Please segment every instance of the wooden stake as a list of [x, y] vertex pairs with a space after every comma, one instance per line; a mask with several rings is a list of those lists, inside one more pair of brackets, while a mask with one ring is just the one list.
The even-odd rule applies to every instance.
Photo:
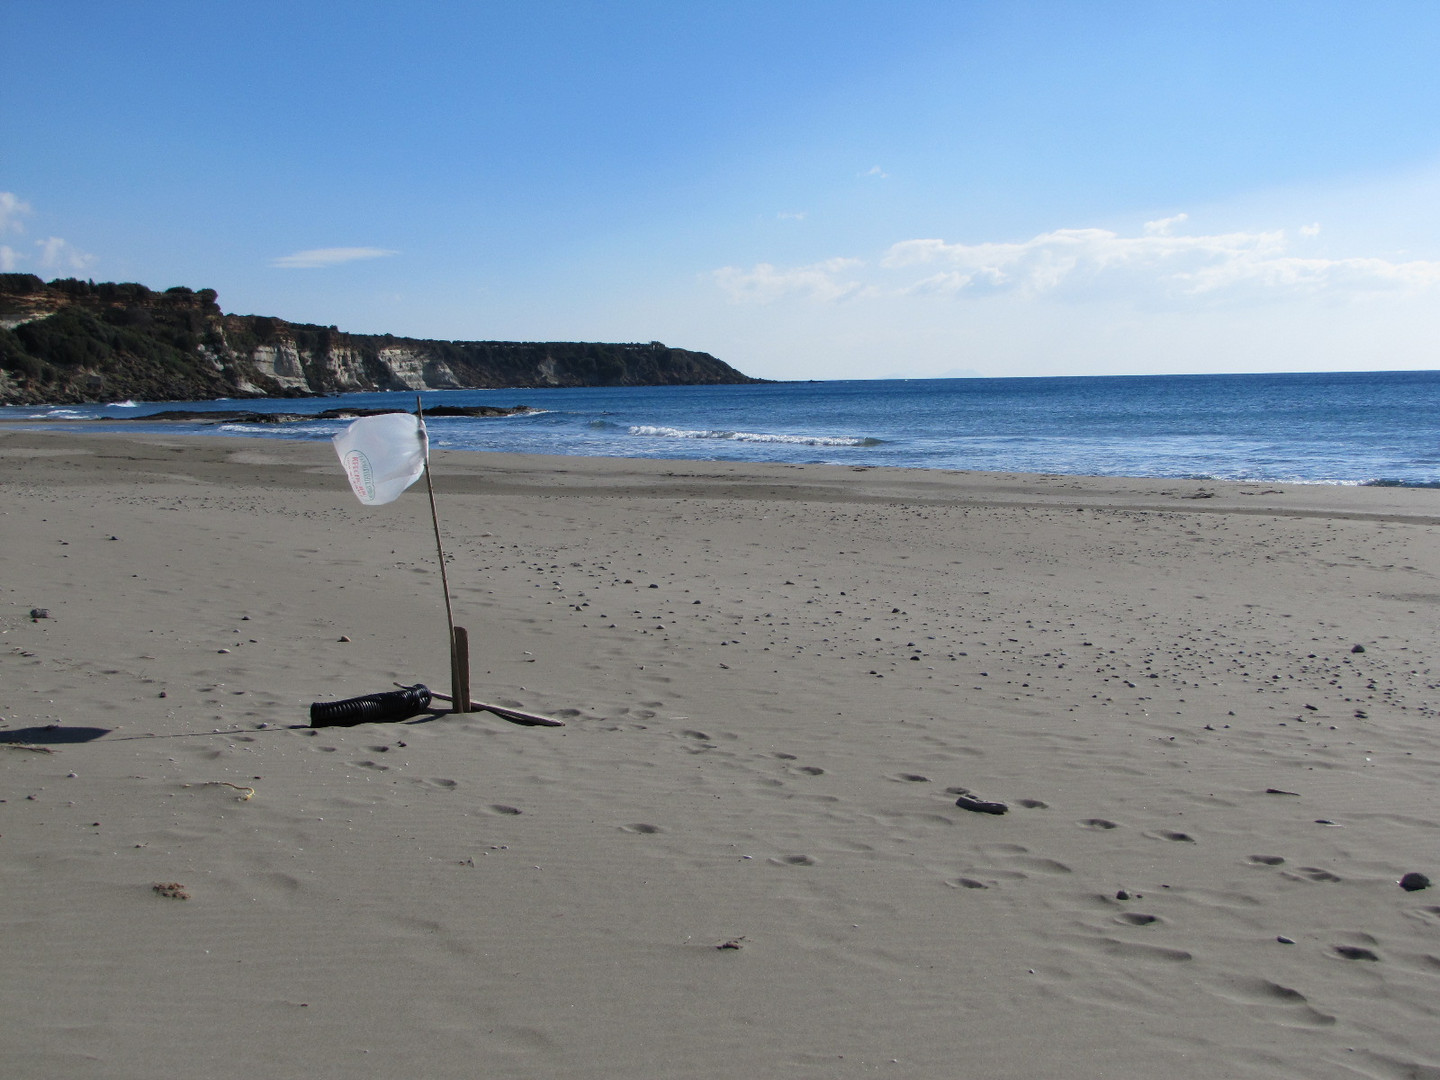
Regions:
[[[447, 573], [445, 553], [442, 544], [429, 461], [429, 443], [427, 432], [425, 436], [425, 475], [444, 596], [449, 641], [452, 695], [452, 710], [458, 712], [469, 712], [468, 673], [468, 636], [464, 629], [455, 626]], [[421, 396], [417, 394], [417, 414], [424, 433], [423, 406]], [[463, 669], [462, 664], [462, 634], [463, 638]]]
[[455, 676], [452, 682], [452, 695], [454, 700], [465, 703], [467, 707], [458, 711], [468, 711], [470, 706], [470, 673], [468, 632], [464, 627], [456, 626], [453, 630], [454, 639], [453, 660]]

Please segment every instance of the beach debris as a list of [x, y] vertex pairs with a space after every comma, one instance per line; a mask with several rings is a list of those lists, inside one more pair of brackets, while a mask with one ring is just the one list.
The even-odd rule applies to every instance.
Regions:
[[1294, 796], [1298, 797], [1299, 793], [1281, 789], [1273, 788], [1267, 788], [1266, 791], [1267, 794]]
[[730, 951], [739, 950], [744, 947], [745, 937], [742, 936], [728, 939], [714, 946], [717, 950], [724, 951]]
[[195, 787], [218, 786], [228, 787], [242, 793], [238, 798], [238, 801], [248, 801], [255, 795], [255, 788], [223, 781], [208, 781], [197, 784], [188, 784], [181, 785], [185, 788]]
[[1419, 891], [1431, 887], [1431, 881], [1425, 874], [1416, 872], [1405, 873], [1398, 883], [1401, 888], [1408, 892]]
[[[527, 712], [490, 703], [476, 701], [471, 699], [468, 711], [487, 711], [514, 723], [527, 726], [565, 727], [564, 721], [540, 714]], [[437, 692], [431, 692], [431, 696], [437, 699], [453, 703], [453, 698], [449, 695]]]
[[959, 794], [955, 806], [969, 811], [994, 815], [1005, 815], [1008, 811], [1008, 805], [1002, 802], [985, 800], [962, 788], [950, 790]]
[[192, 897], [183, 884], [176, 882], [154, 883], [152, 887], [153, 891], [162, 897], [180, 900], [187, 900]]
[[1287, 945], [1291, 945], [1296, 944], [1295, 940], [1285, 935], [1277, 935], [1276, 940], [1279, 943]]
[[423, 712], [429, 707], [432, 695], [430, 690], [421, 683], [399, 690], [373, 694], [331, 702], [313, 702], [310, 707], [311, 728], [334, 726], [352, 726], [369, 722], [391, 722], [404, 720]]
[[29, 616], [32, 621], [38, 621], [42, 619], [48, 619], [52, 617], [48, 608], [32, 608], [29, 612]]

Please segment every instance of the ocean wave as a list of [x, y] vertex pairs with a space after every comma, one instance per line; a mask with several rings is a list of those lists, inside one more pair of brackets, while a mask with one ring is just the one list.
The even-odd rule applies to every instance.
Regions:
[[135, 408], [139, 406], [136, 401], [127, 399], [126, 401], [114, 402], [109, 403], [108, 407], [115, 408]]
[[[341, 427], [344, 421], [321, 421], [311, 422], [302, 420], [282, 424], [224, 423], [218, 425], [212, 430], [223, 434], [266, 436], [281, 436], [287, 438], [331, 438]], [[212, 433], [204, 430], [198, 433]]]
[[695, 430], [649, 425], [631, 425], [628, 432], [634, 436], [699, 440], [725, 440], [738, 442], [837, 447], [869, 447], [881, 445], [883, 440], [868, 437], [795, 435], [718, 430], [709, 429]]

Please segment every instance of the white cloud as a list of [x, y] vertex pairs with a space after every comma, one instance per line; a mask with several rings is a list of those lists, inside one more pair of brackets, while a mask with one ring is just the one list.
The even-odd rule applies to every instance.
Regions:
[[335, 247], [333, 248], [310, 249], [275, 258], [270, 265], [279, 268], [323, 268], [351, 262], [391, 256], [399, 253], [395, 251], [370, 247]]
[[[1285, 229], [1181, 235], [1174, 230], [1188, 219], [1182, 214], [1146, 223], [1137, 236], [1096, 228], [1059, 229], [1016, 242], [952, 243], [935, 238], [906, 240], [891, 245], [877, 264], [841, 257], [788, 269], [763, 262], [748, 270], [728, 266], [714, 272], [714, 279], [732, 301], [767, 304], [790, 299], [826, 303], [842, 300], [940, 296], [977, 298], [1006, 293], [1031, 302], [1046, 297], [1065, 301], [1116, 302], [1152, 310], [1178, 310], [1198, 305], [1271, 303], [1302, 297], [1348, 298], [1383, 293], [1405, 296], [1440, 288], [1440, 261], [1366, 256], [1326, 258], [1295, 255]], [[1314, 236], [1319, 226], [1306, 226], [1297, 231], [1305, 238]]]
[[[49, 272], [63, 271], [76, 272], [87, 270], [99, 261], [96, 256], [82, 252], [67, 240], [53, 236], [33, 242], [37, 252], [34, 260], [37, 269]], [[25, 233], [24, 219], [32, 213], [32, 207], [13, 193], [0, 191], [0, 235]], [[22, 251], [7, 245], [0, 245], [0, 271], [11, 272], [21, 269], [30, 260]]]
[[1144, 223], [1144, 231], [1149, 235], [1169, 235], [1175, 226], [1188, 220], [1188, 214], [1182, 213], [1171, 217], [1152, 221]]
[[889, 174], [883, 171], [879, 165], [874, 165], [868, 170], [857, 175], [864, 177], [876, 177], [880, 179], [888, 178]]
[[783, 270], [767, 263], [758, 264], [749, 271], [734, 267], [724, 267], [713, 272], [714, 279], [733, 301], [769, 304], [786, 297], [801, 297], [828, 302], [842, 299], [861, 288], [858, 282], [841, 280], [841, 275], [863, 266], [862, 260], [850, 258], [833, 258], [819, 263]]
[[1303, 226], [1298, 230], [1300, 235], [1307, 238], [1318, 236], [1321, 231], [1321, 227], [1318, 222], [1310, 225]]
[[86, 270], [93, 266], [99, 260], [96, 256], [82, 252], [69, 242], [59, 237], [49, 237], [35, 242], [35, 246], [39, 249], [38, 263], [40, 268], [47, 271], [65, 271], [78, 272]]
[[0, 191], [0, 235], [11, 232], [20, 234], [24, 231], [21, 219], [31, 213], [31, 207], [11, 192]]
[[[1280, 293], [1341, 293], [1428, 289], [1440, 284], [1440, 262], [1421, 260], [1400, 262], [1377, 257], [1301, 258], [1290, 254], [1285, 230], [1178, 235], [1172, 230], [1186, 218], [1186, 214], [1147, 223], [1141, 235], [1127, 237], [1105, 229], [1060, 229], [1020, 242], [953, 244], [932, 238], [894, 243], [880, 263], [890, 271], [931, 265], [938, 271], [918, 279], [894, 283], [904, 292], [943, 293], [1015, 291], [1031, 295], [1055, 293], [1139, 299], [1238, 296], [1253, 300]], [[1301, 236], [1314, 236], [1319, 226], [1301, 228]]]
[[805, 219], [807, 215], [806, 211], [791, 212], [781, 211], [777, 213], [778, 220], [791, 220], [800, 221]]

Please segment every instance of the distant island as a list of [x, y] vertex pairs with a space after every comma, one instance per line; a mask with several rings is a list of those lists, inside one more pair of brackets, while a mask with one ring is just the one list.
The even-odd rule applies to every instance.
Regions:
[[293, 323], [274, 317], [222, 313], [214, 290], [177, 287], [158, 292], [140, 284], [57, 279], [48, 283], [32, 274], [0, 273], [0, 405], [67, 404], [128, 400], [179, 401], [225, 398], [295, 398], [364, 391], [761, 383], [708, 354], [650, 343], [447, 341], [346, 333], [332, 326]]

